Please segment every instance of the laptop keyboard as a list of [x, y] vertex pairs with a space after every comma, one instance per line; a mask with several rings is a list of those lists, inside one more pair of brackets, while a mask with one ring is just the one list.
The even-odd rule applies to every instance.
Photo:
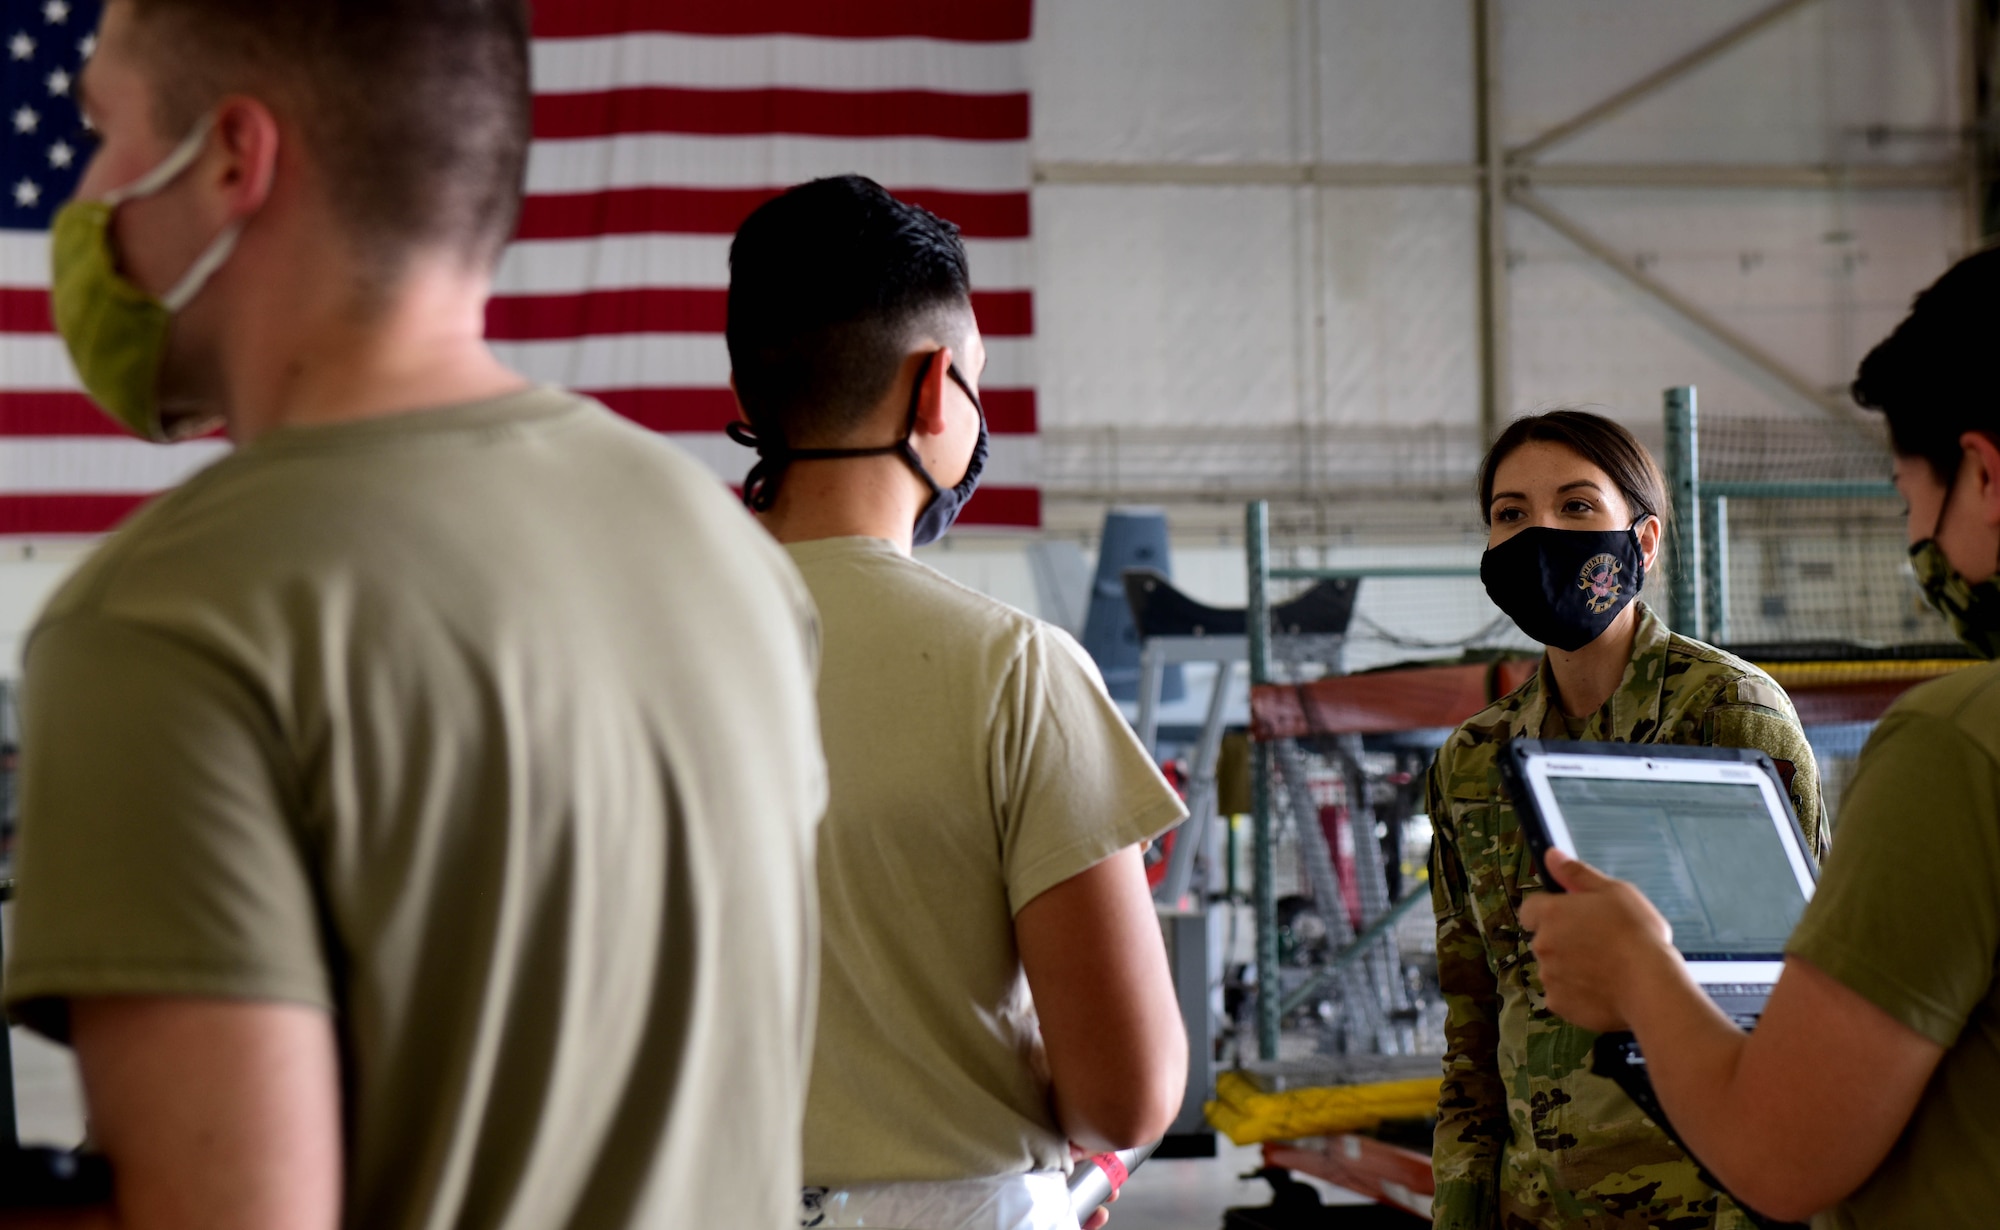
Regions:
[[1703, 989], [1724, 1013], [1741, 1029], [1750, 1030], [1755, 1028], [1765, 1004], [1773, 989], [1773, 984], [1707, 984]]

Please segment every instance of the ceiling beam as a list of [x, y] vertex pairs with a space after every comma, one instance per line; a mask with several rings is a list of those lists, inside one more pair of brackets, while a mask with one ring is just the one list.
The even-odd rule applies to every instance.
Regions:
[[1509, 162], [1530, 162], [1548, 148], [1594, 126], [1679, 79], [1816, 0], [1779, 0], [1706, 42], [1509, 151]]
[[[1959, 163], [1881, 164], [1679, 163], [1644, 164], [1589, 163], [1537, 164], [1508, 166], [1501, 174], [1510, 182], [1549, 187], [1621, 187], [1860, 190], [1911, 190], [1956, 189], [1965, 169]], [[1032, 171], [1037, 184], [1066, 185], [1414, 187], [1480, 187], [1488, 170], [1480, 164], [1396, 163], [1238, 163], [1220, 164], [1052, 161], [1037, 163]]]
[[1831, 417], [1844, 420], [1852, 417], [1847, 403], [1794, 369], [1783, 360], [1639, 266], [1596, 235], [1548, 203], [1529, 188], [1516, 185], [1510, 193], [1512, 202], [1547, 225], [1592, 259], [1619, 275], [1802, 398]]

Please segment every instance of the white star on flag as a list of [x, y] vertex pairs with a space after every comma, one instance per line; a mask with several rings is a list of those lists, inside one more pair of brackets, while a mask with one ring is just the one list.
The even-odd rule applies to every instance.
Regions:
[[35, 40], [25, 32], [18, 32], [9, 40], [8, 47], [12, 58], [16, 60], [27, 60], [32, 58], [36, 50]]
[[71, 75], [63, 69], [57, 69], [48, 76], [47, 85], [51, 95], [67, 96], [70, 92], [72, 83]]
[[89, 59], [94, 53], [97, 43], [96, 35], [92, 33], [79, 40], [78, 47], [80, 58]]
[[32, 208], [38, 203], [41, 193], [39, 185], [25, 179], [15, 186], [13, 193], [16, 205], [22, 208]]
[[59, 140], [55, 145], [51, 146], [48, 152], [49, 161], [52, 167], [58, 169], [65, 169], [71, 166], [75, 157], [75, 150], [65, 142]]
[[64, 24], [70, 13], [70, 6], [66, 0], [48, 0], [43, 7], [44, 20], [51, 24]]
[[16, 111], [13, 116], [13, 122], [16, 133], [23, 134], [32, 134], [38, 129], [40, 116], [29, 107], [23, 106]]

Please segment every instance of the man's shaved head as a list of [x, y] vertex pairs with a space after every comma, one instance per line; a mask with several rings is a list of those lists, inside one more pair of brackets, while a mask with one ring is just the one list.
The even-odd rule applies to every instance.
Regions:
[[297, 127], [328, 194], [332, 210], [375, 280], [392, 280], [413, 252], [444, 249], [475, 265], [494, 263], [517, 222], [531, 123], [528, 53], [529, 19], [523, 0], [112, 0], [130, 8], [136, 52], [155, 85], [155, 122], [162, 137], [178, 141], [229, 93], [252, 94]]

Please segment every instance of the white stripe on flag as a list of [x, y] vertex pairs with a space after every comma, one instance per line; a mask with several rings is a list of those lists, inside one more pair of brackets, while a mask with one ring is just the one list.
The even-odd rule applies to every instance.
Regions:
[[63, 342], [53, 334], [0, 334], [0, 388], [11, 390], [55, 391], [75, 391], [81, 388]]
[[856, 92], [916, 90], [974, 94], [1015, 93], [1027, 91], [1026, 59], [1017, 43], [963, 43], [917, 38], [847, 39], [785, 35], [726, 37], [648, 33], [584, 39], [537, 40], [533, 47], [533, 83], [536, 93], [584, 93], [627, 88], [660, 87], [725, 90], [780, 88]]
[[221, 440], [201, 440], [165, 446], [119, 437], [55, 437], [0, 439], [0, 491], [11, 494], [148, 494], [174, 485], [228, 453], [230, 446]]
[[[51, 274], [49, 237], [47, 232], [0, 229], [0, 287], [15, 288], [47, 288], [50, 284]], [[5, 372], [0, 370], [0, 381], [5, 379]]]
[[[1040, 485], [1041, 444], [1038, 435], [993, 435], [990, 440], [988, 461], [981, 482], [995, 487], [1031, 487]], [[719, 433], [675, 434], [666, 436], [728, 482], [740, 483], [756, 459], [753, 453]]]
[[[731, 371], [725, 340], [721, 334], [631, 334], [545, 341], [494, 343], [493, 350], [504, 364], [532, 380], [577, 389], [614, 389], [660, 387], [726, 387]], [[981, 387], [1012, 388], [1033, 387], [1033, 339], [987, 338], [988, 361]]]
[[754, 188], [782, 187], [824, 176], [859, 173], [900, 188], [988, 192], [1023, 192], [1031, 182], [1027, 142], [978, 142], [924, 137], [838, 138], [791, 136], [723, 137], [649, 134], [604, 138], [537, 141], [531, 146], [526, 185], [532, 195], [649, 187]]
[[[516, 242], [507, 249], [497, 273], [495, 294], [569, 294], [581, 291], [648, 287], [724, 289], [728, 283], [727, 258], [731, 235], [652, 234]], [[1030, 290], [1034, 283], [1032, 242], [1025, 239], [969, 239], [965, 241], [975, 290]], [[0, 231], [0, 287], [44, 289], [49, 285], [49, 244], [46, 232]]]
[[[724, 336], [718, 333], [699, 334], [627, 334], [541, 341], [493, 343], [493, 350], [502, 362], [532, 380], [580, 389], [726, 387], [731, 370]], [[0, 389], [72, 392], [81, 388], [61, 339], [49, 334], [0, 334]], [[992, 388], [1033, 387], [1033, 339], [989, 336], [986, 340], [988, 363], [981, 385]]]
[[[0, 490], [8, 494], [146, 494], [172, 487], [228, 453], [231, 445], [221, 440], [202, 440], [162, 446], [122, 437], [31, 438], [0, 440]], [[1022, 435], [993, 435], [983, 481], [994, 486], [1034, 486], [1040, 484], [1040, 438]], [[666, 436], [727, 482], [740, 482], [754, 460], [754, 454], [719, 433], [677, 433]]]
[[[496, 295], [541, 295], [652, 287], [726, 289], [729, 281], [728, 254], [732, 236], [665, 234], [516, 242], [506, 250], [496, 276]], [[1028, 240], [974, 240], [965, 242], [975, 290], [1026, 290], [1033, 286], [1032, 245]]]

